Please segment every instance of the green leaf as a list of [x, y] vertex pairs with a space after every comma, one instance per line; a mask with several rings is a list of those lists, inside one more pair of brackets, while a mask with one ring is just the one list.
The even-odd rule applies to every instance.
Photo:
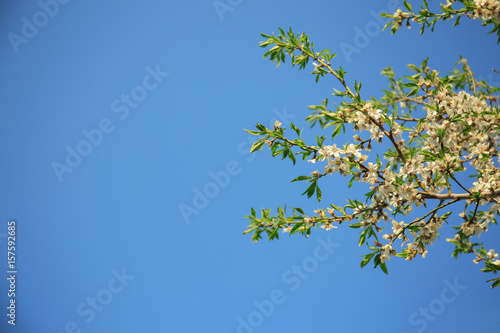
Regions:
[[313, 181], [311, 184], [302, 195], [306, 194], [307, 193], [309, 199], [312, 195], [313, 195], [316, 187], [316, 181]]
[[404, 1], [404, 6], [408, 11], [412, 12], [412, 6], [405, 0]]
[[264, 125], [260, 124], [256, 124], [256, 128], [260, 130], [260, 131], [265, 133], [266, 131], [266, 127]]
[[332, 133], [332, 140], [340, 133], [343, 127], [343, 125], [344, 124], [341, 123], [337, 124], [337, 125]]
[[290, 236], [297, 232], [299, 228], [303, 226], [304, 222], [298, 222], [300, 223], [296, 223], [292, 228], [290, 232]]
[[290, 149], [289, 151], [288, 147], [285, 147], [282, 153], [283, 154], [281, 159], [283, 159], [288, 156]]
[[271, 152], [273, 157], [281, 153], [281, 151], [277, 151], [277, 150], [280, 146], [278, 142], [274, 142], [271, 147]]
[[365, 193], [365, 195], [367, 198], [367, 200], [372, 199], [376, 192], [377, 192], [377, 188], [376, 188], [371, 191], [367, 193]]
[[288, 155], [288, 156], [292, 161], [295, 166], [296, 160], [296, 159], [292, 150], [289, 150]]
[[300, 214], [304, 216], [305, 216], [305, 213], [301, 208], [297, 207], [292, 207], [293, 210], [298, 212]]
[[297, 134], [300, 139], [300, 131], [292, 122], [291, 124], [291, 129], [295, 131]]
[[258, 229], [260, 230], [256, 230], [254, 234], [253, 233], [251, 240], [253, 241], [251, 242], [256, 242], [260, 239], [262, 238], [260, 234], [262, 233], [262, 230]]
[[407, 97], [416, 96], [420, 88], [418, 87], [413, 88], [410, 92], [410, 93], [407, 94]]
[[494, 279], [489, 280], [486, 282], [490, 282], [494, 281], [493, 282], [491, 286], [491, 288], [499, 287], [500, 285], [500, 278], [496, 278]]
[[252, 131], [245, 129], [244, 128], [245, 131], [253, 135], [258, 135], [261, 133], [257, 131]]
[[[415, 83], [418, 83], [419, 81], [419, 79], [417, 79], [421, 76], [418, 74], [417, 74], [413, 76], [407, 76], [405, 75], [404, 77], [411, 81]], [[412, 65], [413, 66], [416, 68], [416, 66]], [[410, 67], [410, 65], [407, 66]]]
[[279, 239], [279, 228], [274, 228], [270, 234], [269, 232], [269, 236], [268, 240], [270, 241], [274, 239]]
[[353, 176], [350, 180], [348, 186], [350, 189], [352, 185], [353, 184], [355, 179], [356, 179], [356, 176]]
[[375, 256], [374, 261], [374, 268], [376, 268], [381, 262], [381, 258], [380, 260], [381, 254], [382, 253], [379, 253]]
[[423, 70], [424, 69], [427, 67], [428, 61], [428, 57], [424, 59], [421, 66]]
[[322, 198], [322, 193], [318, 185], [316, 188], [316, 194], [318, 202], [320, 202]]
[[380, 267], [382, 271], [386, 274], [388, 274], [388, 272], [385, 262], [380, 262]]
[[261, 149], [265, 142], [265, 138], [261, 138], [252, 145], [251, 148], [250, 152], [252, 153], [253, 152]]
[[[248, 229], [244, 231], [243, 234], [244, 235], [253, 231], [254, 231], [259, 228], [259, 225], [255, 223], [253, 223], [246, 228]], [[247, 216], [246, 216], [246, 218], [251, 218]]]
[[367, 235], [369, 228], [365, 228], [361, 233], [358, 245], [361, 246], [365, 243]]
[[317, 143], [320, 148], [323, 146], [323, 141], [324, 143], [325, 137], [323, 136], [319, 137], [317, 134], [316, 137]]
[[374, 253], [370, 253], [366, 255], [365, 256], [363, 260], [362, 260], [360, 264], [361, 268], [363, 268], [365, 266], [370, 262], [373, 257], [377, 252], [372, 252]]
[[311, 179], [313, 177], [307, 176], [300, 176], [296, 178], [291, 181], [292, 182], [298, 181], [307, 180]]
[[378, 237], [374, 230], [372, 225], [369, 227], [368, 238], [372, 236], [375, 237], [375, 238], [378, 242]]

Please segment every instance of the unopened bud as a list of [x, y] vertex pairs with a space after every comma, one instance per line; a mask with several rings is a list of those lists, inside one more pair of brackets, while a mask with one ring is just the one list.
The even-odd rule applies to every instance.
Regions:
[[317, 213], [320, 218], [324, 218], [325, 216], [324, 211], [321, 209], [319, 209], [313, 212]]
[[328, 214], [329, 214], [333, 217], [335, 217], [334, 211], [335, 210], [329, 207], [327, 208]]
[[280, 127], [282, 123], [277, 120], [276, 120], [274, 124], [274, 130], [276, 130]]

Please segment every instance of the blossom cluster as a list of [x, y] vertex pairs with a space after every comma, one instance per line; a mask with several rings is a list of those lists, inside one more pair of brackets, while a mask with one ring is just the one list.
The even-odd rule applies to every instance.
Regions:
[[486, 101], [461, 91], [457, 94], [450, 91], [438, 93], [434, 100], [430, 100], [429, 104], [436, 103], [437, 108], [427, 107], [427, 116], [420, 129], [425, 132], [426, 137], [422, 148], [429, 154], [442, 157], [431, 168], [450, 173], [466, 170], [464, 163], [469, 162], [476, 170], [481, 172], [480, 176], [469, 191], [482, 193], [494, 191], [500, 187], [500, 169], [494, 166], [494, 160], [500, 161], [500, 157], [498, 148], [500, 141], [499, 121], [500, 119], [498, 111], [487, 105]]
[[[484, 259], [492, 261], [492, 263], [492, 264], [496, 265], [500, 265], [500, 260], [497, 259], [499, 257], [499, 254], [495, 252], [495, 250], [494, 249], [490, 249], [486, 254], [486, 258], [485, 258], [481, 256], [477, 256], [476, 259], [473, 260], [473, 262], [477, 264], [482, 260], [484, 260]], [[495, 261], [493, 261], [492, 260], [496, 259]]]
[[493, 19], [500, 20], [500, 0], [474, 0], [474, 5], [475, 3], [476, 8], [473, 13], [473, 18], [489, 19]]
[[[305, 33], [295, 35], [291, 29], [286, 34], [281, 28], [279, 36], [261, 35], [268, 39], [261, 43], [261, 47], [274, 46], [264, 54], [279, 65], [289, 54], [292, 64], [304, 70], [310, 58], [313, 62], [316, 81], [328, 73], [337, 79], [344, 90], [335, 90], [334, 96], [341, 97], [342, 101], [332, 111], [327, 108], [328, 98], [319, 105], [309, 106], [314, 111], [305, 119], [313, 125], [317, 124], [331, 131], [332, 141], [348, 125], [354, 132], [353, 141], [342, 145], [326, 141], [326, 137], [316, 135], [317, 146], [305, 143], [301, 136], [302, 131], [292, 123], [290, 127], [297, 135], [296, 140], [286, 136], [278, 123], [271, 130], [257, 123], [257, 131], [246, 131], [262, 137], [252, 145], [251, 152], [258, 150], [267, 142], [273, 156], [288, 158], [295, 164], [297, 155], [311, 163], [326, 162], [323, 171], [313, 171], [310, 176], [300, 176], [291, 181], [304, 181], [310, 184], [304, 193], [309, 198], [315, 194], [318, 201], [323, 199], [319, 184], [322, 177], [336, 173], [350, 177], [349, 188], [354, 181], [367, 183], [366, 201], [347, 199], [347, 204], [339, 207], [333, 204], [308, 216], [301, 208], [294, 208], [291, 216], [285, 216], [286, 207], [278, 207], [278, 216], [270, 216], [270, 209], [262, 209], [262, 217], [257, 217], [254, 208], [248, 217], [251, 222], [245, 233], [253, 233], [252, 240], [257, 241], [265, 231], [271, 239], [279, 238], [280, 231], [309, 236], [311, 229], [319, 227], [330, 230], [345, 222], [352, 228], [360, 228], [359, 245], [367, 244], [372, 251], [363, 258], [361, 268], [371, 260], [387, 274], [385, 262], [395, 255], [411, 260], [418, 255], [426, 257], [427, 247], [436, 241], [444, 224], [454, 211], [442, 211], [449, 206], [462, 204], [463, 212], [457, 215], [463, 219], [454, 225], [455, 237], [446, 241], [455, 245], [453, 256], [464, 253], [476, 253], [475, 262], [484, 261], [484, 272], [500, 272], [500, 261], [493, 249], [488, 252], [478, 243], [471, 243], [470, 238], [486, 232], [500, 214], [500, 112], [497, 93], [500, 89], [478, 80], [462, 57], [463, 70], [456, 69], [446, 77], [440, 77], [438, 72], [427, 67], [427, 58], [421, 66], [407, 65], [416, 74], [397, 80], [390, 66], [381, 72], [389, 79], [389, 88], [380, 99], [362, 100], [360, 92], [362, 84], [355, 82], [353, 87], [348, 86], [343, 68], [333, 69], [330, 61], [335, 55], [326, 50], [316, 52]], [[412, 13], [412, 6], [405, 1], [406, 12], [399, 11], [394, 15], [385, 13], [381, 16], [393, 18], [393, 33], [404, 22], [414, 21], [422, 25], [421, 33], [438, 20], [445, 20], [457, 15], [469, 15], [487, 19], [499, 17], [500, 0], [471, 0], [463, 3], [467, 10], [451, 9], [452, 0], [442, 7], [442, 14], [436, 15], [429, 11], [427, 1], [418, 13]], [[372, 144], [383, 143], [387, 149], [381, 156], [372, 151]], [[378, 236], [392, 221], [392, 231], [385, 231], [380, 242]], [[410, 213], [417, 217], [407, 222], [397, 220], [400, 215], [407, 221]], [[401, 242], [402, 250], [398, 253], [394, 242]], [[500, 286], [499, 278], [493, 280], [492, 287]], [[373, 247], [367, 242], [370, 237], [373, 241]]]
[[[419, 122], [419, 127], [407, 130], [411, 145], [406, 143], [403, 137], [403, 127], [392, 117], [369, 101], [360, 106], [347, 105], [337, 111], [343, 122], [352, 124], [354, 131], [370, 131], [369, 139], [361, 139], [357, 134], [354, 139], [361, 144], [346, 144], [342, 149], [335, 144], [322, 146], [315, 157], [309, 162], [328, 161], [324, 169], [325, 174], [341, 173], [354, 175], [358, 181], [370, 183], [370, 190], [374, 191], [372, 202], [369, 206], [364, 205], [354, 209], [354, 214], [361, 220], [364, 227], [368, 225], [376, 226], [378, 222], [389, 219], [387, 213], [381, 211], [374, 214], [372, 208], [383, 206], [389, 211], [395, 210], [407, 216], [414, 208], [426, 204], [427, 200], [438, 198], [446, 188], [450, 193], [451, 187], [450, 178], [454, 179], [454, 174], [466, 170], [469, 165], [477, 171], [477, 179], [468, 190], [460, 183], [456, 181], [470, 196], [475, 193], [484, 197], [476, 203], [480, 206], [489, 205], [488, 210], [470, 217], [463, 213], [459, 215], [466, 221], [461, 224], [461, 230], [466, 237], [478, 235], [488, 230], [488, 225], [495, 222], [495, 215], [500, 213], [500, 205], [496, 191], [500, 188], [500, 168], [494, 164], [500, 162], [500, 112], [487, 103], [488, 98], [480, 98], [463, 91], [456, 92], [442, 88], [439, 84], [420, 78], [418, 85], [426, 94], [415, 99], [422, 104], [425, 115]], [[437, 238], [444, 219], [434, 216], [427, 221], [422, 220], [414, 221], [410, 232], [414, 240], [406, 245], [404, 251], [406, 259], [411, 260], [417, 253], [423, 256], [427, 253], [426, 245], [432, 245]], [[390, 138], [399, 154], [388, 158], [388, 163], [384, 169], [380, 163], [367, 162], [368, 155], [363, 154], [363, 150], [370, 151], [372, 139], [380, 143], [384, 137]], [[381, 262], [396, 254], [392, 244], [396, 238], [403, 239], [403, 243], [410, 241], [405, 231], [409, 224], [393, 221], [393, 233], [384, 234], [383, 238], [391, 242], [385, 245], [375, 242], [382, 252]], [[418, 154], [408, 154], [413, 148]], [[468, 203], [473, 203], [473, 199], [469, 196]], [[353, 173], [353, 163], [358, 171]], [[320, 176], [319, 172], [315, 171], [312, 175]], [[358, 213], [364, 209], [368, 213]], [[405, 106], [406, 102], [402, 100], [401, 105]], [[489, 101], [496, 101], [494, 96]]]

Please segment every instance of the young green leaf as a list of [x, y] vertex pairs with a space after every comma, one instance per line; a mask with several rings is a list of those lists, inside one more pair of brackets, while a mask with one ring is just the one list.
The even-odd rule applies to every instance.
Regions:
[[388, 274], [388, 272], [385, 262], [380, 262], [380, 267], [382, 271], [386, 274]]
[[365, 266], [370, 262], [373, 257], [377, 252], [372, 252], [374, 253], [370, 253], [366, 255], [365, 256], [363, 260], [362, 260], [360, 264], [361, 268], [363, 268]]

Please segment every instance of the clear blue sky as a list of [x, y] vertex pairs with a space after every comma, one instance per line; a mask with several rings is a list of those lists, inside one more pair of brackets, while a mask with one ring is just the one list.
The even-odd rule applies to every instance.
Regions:
[[[357, 247], [358, 231], [348, 228], [314, 232], [309, 239], [285, 236], [280, 241], [252, 243], [243, 233], [250, 207], [298, 206], [310, 211], [322, 206], [301, 196], [305, 184], [289, 183], [294, 177], [314, 171], [314, 166], [270, 158], [269, 150], [255, 155], [248, 154], [251, 137], [242, 130], [258, 123], [270, 124], [277, 119], [306, 128], [307, 107], [331, 95], [334, 80], [326, 79], [316, 84], [313, 77], [286, 64], [277, 68], [262, 57], [264, 50], [258, 47], [261, 32], [270, 34], [280, 27], [308, 32], [318, 49], [327, 48], [338, 54], [332, 63], [343, 66], [352, 85], [354, 79], [362, 80], [364, 97], [379, 96], [386, 83], [379, 71], [390, 64], [399, 75], [408, 74], [404, 66], [430, 57], [429, 65], [445, 74], [463, 54], [475, 72], [493, 84], [500, 85], [500, 75], [492, 76], [491, 68], [499, 69], [500, 47], [479, 21], [464, 20], [460, 27], [451, 28], [451, 23], [439, 24], [434, 33], [419, 35], [416, 27], [391, 36], [389, 32], [380, 32], [380, 22], [373, 15], [403, 1], [219, 1], [219, 14], [211, 1], [44, 1], [2, 1], [0, 16], [0, 86], [1, 90], [0, 153], [2, 157], [0, 192], [1, 301], [0, 332], [93, 332], [310, 332], [321, 333], [393, 332], [500, 332], [500, 288], [492, 291], [470, 256], [451, 259], [452, 246], [443, 240], [453, 232], [447, 227], [426, 258], [410, 263], [393, 258], [388, 264], [389, 276], [368, 266], [360, 270], [360, 255], [369, 251]], [[17, 252], [16, 327], [7, 324], [6, 221], [17, 221]], [[324, 205], [330, 202], [343, 203], [348, 191], [344, 179], [333, 177], [323, 185]], [[500, 248], [498, 228], [480, 236], [486, 247]], [[180, 212], [181, 205], [188, 205], [197, 211], [186, 219]], [[340, 45], [356, 47], [358, 53], [344, 54]], [[211, 197], [204, 201], [196, 196], [197, 191], [207, 191]], [[363, 40], [358, 31], [368, 29], [370, 35]]]

